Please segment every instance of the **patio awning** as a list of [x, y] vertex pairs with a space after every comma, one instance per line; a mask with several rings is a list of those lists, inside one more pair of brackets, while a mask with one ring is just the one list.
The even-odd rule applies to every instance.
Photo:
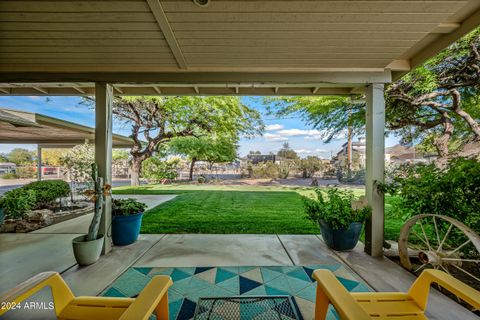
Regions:
[[460, 37], [480, 24], [480, 0], [432, 0], [420, 1], [398, 0], [372, 1], [246, 1], [211, 0], [205, 7], [197, 5], [191, 0], [161, 0], [93, 1], [53, 0], [45, 1], [3, 0], [0, 6], [0, 95], [94, 95], [94, 82], [106, 82], [114, 84], [114, 95], [207, 95], [211, 94], [234, 95], [346, 95], [363, 91], [366, 83], [386, 83], [420, 64]]
[[[0, 108], [0, 143], [19, 144], [38, 144], [41, 148], [54, 147], [62, 147], [67, 148], [87, 142], [91, 143], [95, 143], [95, 129], [63, 120], [36, 113], [27, 112]], [[133, 143], [132, 139], [124, 136], [113, 134], [112, 139], [113, 148], [129, 148]]]
[[[3, 0], [0, 5], [0, 95], [95, 95], [96, 125], [96, 161], [106, 182], [111, 182], [111, 120], [114, 95], [348, 95], [366, 93], [366, 195], [372, 210], [371, 222], [366, 229], [366, 250], [375, 256], [382, 256], [384, 221], [384, 196], [377, 190], [378, 182], [384, 182], [384, 146], [385, 114], [384, 85], [422, 63], [456, 40], [480, 25], [480, 0], [324, 0], [320, 1], [306, 0], [235, 0], [47, 0], [43, 1]], [[107, 203], [102, 214], [102, 232], [107, 235], [112, 207]], [[106, 236], [103, 251], [110, 251], [110, 242]]]

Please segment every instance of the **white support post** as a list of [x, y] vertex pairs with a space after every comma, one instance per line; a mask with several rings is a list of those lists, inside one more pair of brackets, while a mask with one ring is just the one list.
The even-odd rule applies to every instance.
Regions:
[[37, 180], [40, 181], [41, 181], [42, 177], [42, 149], [40, 145], [37, 145]]
[[366, 99], [367, 104], [366, 107], [366, 194], [368, 202], [372, 209], [372, 215], [367, 224], [365, 232], [365, 251], [369, 254], [375, 257], [381, 257], [383, 253], [384, 229], [384, 194], [377, 191], [377, 182], [384, 182], [385, 141], [384, 137], [385, 131], [385, 109], [384, 88], [384, 84], [371, 84], [367, 86]]
[[[105, 184], [112, 184], [112, 173], [111, 169], [112, 165], [112, 111], [113, 95], [112, 86], [106, 83], [95, 83], [95, 161], [98, 166], [98, 170], [99, 176], [103, 178]], [[103, 210], [99, 230], [99, 234], [105, 235], [105, 242], [102, 253], [108, 253], [111, 249], [111, 233], [109, 232], [112, 218], [111, 215], [111, 197], [108, 196], [103, 206]]]

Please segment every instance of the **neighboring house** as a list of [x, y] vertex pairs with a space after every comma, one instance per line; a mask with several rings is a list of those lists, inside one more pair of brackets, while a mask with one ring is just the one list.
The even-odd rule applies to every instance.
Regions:
[[387, 164], [396, 164], [411, 163], [426, 162], [430, 162], [435, 159], [436, 159], [436, 155], [428, 154], [418, 151], [416, 147], [412, 146], [406, 146], [398, 144], [396, 145], [385, 149], [385, 159]]
[[[354, 169], [358, 169], [365, 168], [366, 154], [366, 144], [364, 138], [359, 138], [358, 141], [352, 142], [352, 164]], [[347, 164], [348, 154], [348, 141], [342, 145], [342, 149], [332, 158], [331, 163], [334, 166], [344, 166]]]
[[254, 164], [270, 162], [276, 163], [276, 155], [272, 155], [268, 154], [269, 155], [255, 154], [250, 154], [248, 155], [247, 156], [247, 162]]
[[16, 164], [14, 163], [0, 163], [0, 175], [6, 174], [9, 173], [16, 173]]

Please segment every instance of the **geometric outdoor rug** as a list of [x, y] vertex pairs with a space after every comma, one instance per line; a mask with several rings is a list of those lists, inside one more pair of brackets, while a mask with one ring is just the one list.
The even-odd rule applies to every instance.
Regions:
[[[167, 275], [171, 277], [174, 283], [168, 291], [170, 320], [187, 320], [193, 317], [198, 297], [258, 296], [267, 295], [290, 295], [299, 316], [309, 320], [313, 318], [314, 307], [316, 292], [316, 282], [310, 277], [315, 269], [330, 269], [349, 292], [366, 292], [370, 290], [340, 264], [329, 265], [289, 266], [255, 267], [206, 267], [130, 268], [124, 273], [108, 288], [102, 294], [103, 296], [118, 297], [129, 297], [136, 296], [143, 289], [154, 275]], [[327, 319], [339, 319], [334, 309], [330, 307]]]

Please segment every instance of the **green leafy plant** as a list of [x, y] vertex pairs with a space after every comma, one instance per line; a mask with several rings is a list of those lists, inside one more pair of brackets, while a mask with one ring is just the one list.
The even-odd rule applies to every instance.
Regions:
[[325, 192], [327, 197], [325, 197], [324, 192], [319, 188], [315, 189], [316, 198], [303, 197], [304, 205], [304, 209], [309, 219], [315, 222], [322, 220], [332, 225], [333, 229], [345, 229], [349, 227], [352, 222], [363, 222], [371, 215], [371, 208], [366, 206], [365, 202], [361, 199], [357, 202], [352, 192], [335, 188], [328, 188]]
[[179, 158], [175, 158], [164, 160], [154, 156], [147, 159], [142, 163], [142, 175], [146, 178], [155, 182], [159, 182], [165, 179], [172, 180], [176, 179], [178, 176], [178, 172], [177, 170], [179, 166], [180, 160]]
[[129, 199], [113, 199], [112, 202], [112, 215], [115, 216], [124, 216], [136, 214], [143, 212], [144, 212], [147, 207], [146, 204], [139, 202], [136, 200], [132, 198], [127, 198]]
[[6, 173], [0, 176], [1, 179], [17, 179], [18, 177], [19, 176], [14, 173]]
[[34, 206], [36, 201], [35, 192], [32, 190], [27, 190], [23, 188], [18, 188], [6, 192], [0, 200], [0, 206], [4, 211], [6, 217], [11, 218], [21, 218], [25, 215], [27, 211], [31, 210]]
[[434, 164], [426, 165], [408, 166], [400, 168], [390, 183], [378, 185], [379, 189], [386, 193], [399, 196], [403, 199], [395, 204], [397, 210], [405, 213], [405, 219], [411, 215], [424, 214], [439, 214], [452, 217], [464, 223], [475, 231], [480, 233], [480, 162], [474, 159], [458, 158], [450, 161], [445, 168], [438, 168]]
[[35, 194], [36, 201], [35, 202], [34, 209], [44, 208], [50, 206], [53, 202], [59, 198], [65, 197], [70, 194], [70, 187], [68, 183], [62, 180], [46, 180], [42, 181], [36, 181], [28, 184], [22, 187], [23, 189], [28, 190], [32, 190]]
[[271, 161], [268, 161], [264, 163], [252, 164], [251, 166], [252, 178], [278, 178], [279, 176], [279, 166]]

